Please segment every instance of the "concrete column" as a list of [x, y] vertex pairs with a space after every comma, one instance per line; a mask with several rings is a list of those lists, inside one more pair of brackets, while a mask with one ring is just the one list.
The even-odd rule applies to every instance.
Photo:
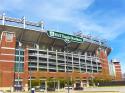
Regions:
[[44, 22], [42, 21], [40, 21], [41, 26], [41, 30], [44, 30]]
[[64, 54], [65, 66], [65, 72], [67, 72], [66, 59], [67, 61], [66, 56], [66, 52], [64, 50]]
[[11, 93], [15, 92], [14, 91], [14, 87], [12, 85], [10, 91], [11, 89]]
[[37, 54], [37, 71], [39, 71], [39, 46], [40, 45], [36, 44]]
[[58, 60], [57, 49], [56, 52], [56, 72], [58, 72]]
[[93, 72], [93, 66], [92, 59], [92, 55], [90, 55], [91, 57], [91, 62], [92, 74]]
[[98, 69], [99, 65], [98, 67], [97, 57], [96, 55], [96, 62], [97, 68], [97, 72], [99, 72]]
[[19, 47], [23, 46], [22, 45], [21, 41], [20, 43], [19, 41]]
[[47, 72], [49, 72], [49, 57], [48, 48], [47, 51]]
[[81, 66], [80, 57], [81, 55], [79, 53], [79, 71], [81, 74]]
[[47, 93], [47, 80], [45, 80], [45, 93]]
[[87, 79], [86, 86], [87, 87], [89, 87], [89, 81]]
[[74, 89], [76, 87], [76, 83], [74, 83]]
[[22, 18], [23, 22], [23, 27], [25, 30], [26, 26], [26, 20], [25, 16]]
[[25, 84], [24, 89], [26, 91], [28, 91], [28, 84]]
[[3, 21], [2, 19], [2, 25], [5, 25], [5, 13], [3, 13], [2, 17]]
[[87, 74], [87, 64], [86, 59], [87, 61], [87, 53], [85, 53], [85, 62], [86, 72]]
[[73, 51], [72, 53], [72, 70], [74, 73], [74, 68], [73, 57]]
[[83, 82], [81, 80], [81, 87], [83, 87]]
[[107, 53], [106, 48], [104, 51], [106, 56], [107, 56]]
[[60, 88], [60, 81], [58, 79], [58, 92]]

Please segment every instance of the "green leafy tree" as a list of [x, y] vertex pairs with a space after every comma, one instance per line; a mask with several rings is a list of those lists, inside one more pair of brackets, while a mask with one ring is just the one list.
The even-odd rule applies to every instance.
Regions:
[[[41, 81], [39, 80], [41, 79], [34, 79], [36, 80], [31, 80], [31, 85], [32, 87], [39, 86], [40, 86]], [[28, 81], [28, 84], [30, 84], [30, 81]]]

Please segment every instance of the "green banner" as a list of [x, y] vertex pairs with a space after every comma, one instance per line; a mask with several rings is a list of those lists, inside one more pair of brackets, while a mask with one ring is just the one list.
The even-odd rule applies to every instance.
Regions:
[[83, 38], [76, 36], [66, 34], [58, 32], [52, 31], [47, 31], [48, 36], [51, 37], [61, 39], [65, 41], [66, 42], [75, 42], [80, 43], [84, 42]]

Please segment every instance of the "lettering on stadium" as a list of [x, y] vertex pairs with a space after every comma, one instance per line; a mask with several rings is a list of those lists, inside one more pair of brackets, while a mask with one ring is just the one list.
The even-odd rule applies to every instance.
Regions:
[[64, 40], [66, 42], [75, 42], [80, 43], [84, 42], [83, 38], [76, 36], [66, 34], [58, 32], [52, 31], [47, 31], [48, 36], [51, 37]]

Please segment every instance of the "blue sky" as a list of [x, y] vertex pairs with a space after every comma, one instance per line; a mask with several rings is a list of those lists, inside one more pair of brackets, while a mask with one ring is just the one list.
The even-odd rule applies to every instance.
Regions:
[[34, 0], [0, 0], [0, 13], [5, 12], [7, 16], [15, 17], [20, 18], [23, 16], [25, 16], [27, 20], [36, 21], [38, 21], [43, 20], [45, 24], [45, 29], [50, 29], [59, 31], [71, 34], [77, 31], [81, 31], [85, 34], [91, 34], [100, 39], [104, 39], [108, 40], [108, 43], [111, 48], [112, 46], [112, 51], [110, 55], [109, 56], [109, 60], [113, 58], [116, 58], [120, 60], [122, 67], [122, 71], [125, 72], [125, 41], [125, 15], [125, 0]]

